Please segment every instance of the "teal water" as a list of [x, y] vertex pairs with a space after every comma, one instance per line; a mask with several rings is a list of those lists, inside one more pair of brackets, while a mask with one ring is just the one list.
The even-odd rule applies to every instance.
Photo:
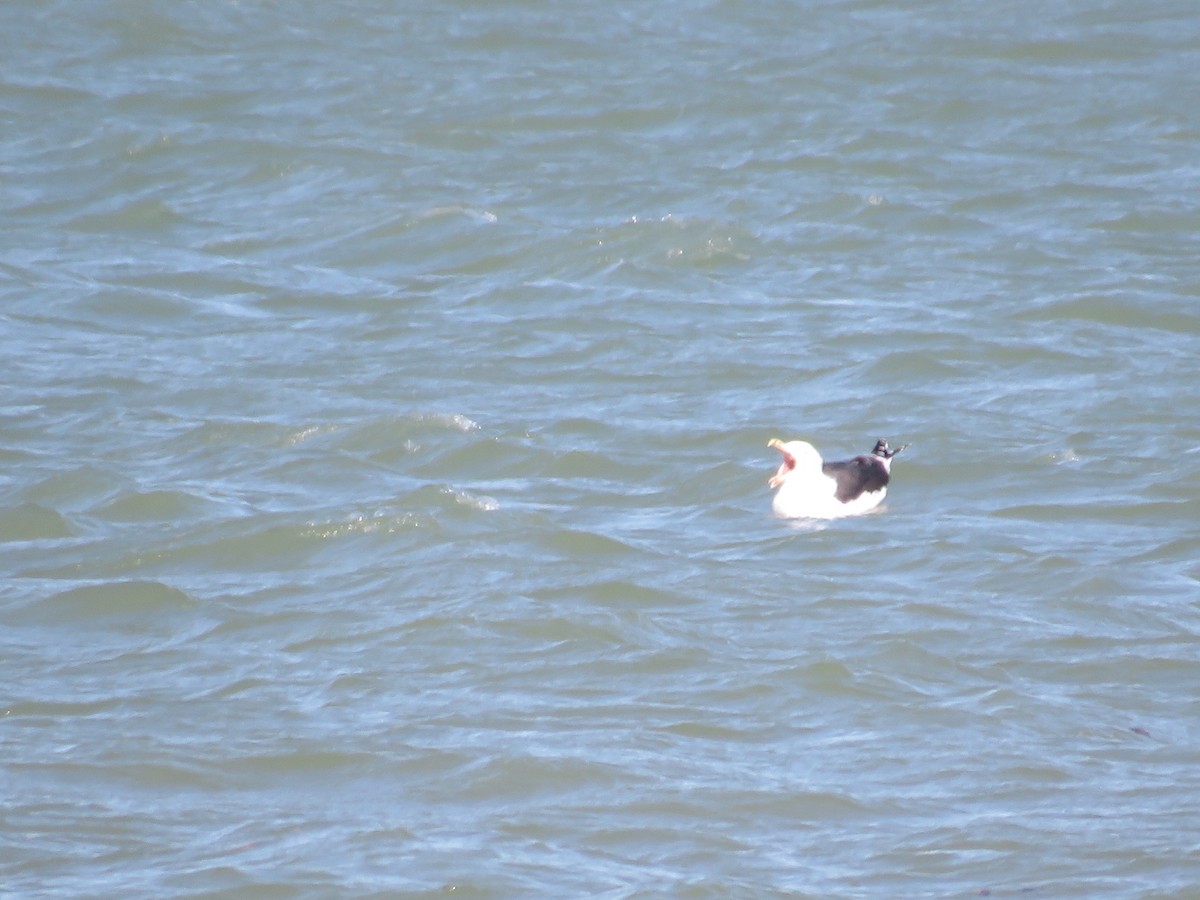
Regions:
[[[14, 896], [1192, 897], [1200, 887], [1200, 480], [1200, 262], [1200, 21], [1190, 3], [967, 4], [775, 3], [154, 4], [14, 3], [0, 11], [0, 580], [1, 885]], [[877, 436], [908, 443], [881, 514], [815, 526], [772, 519], [773, 437], [809, 439], [830, 458], [868, 451]]]

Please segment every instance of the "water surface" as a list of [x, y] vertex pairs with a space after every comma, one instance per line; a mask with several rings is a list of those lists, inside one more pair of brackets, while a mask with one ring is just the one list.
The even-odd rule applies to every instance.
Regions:
[[[12, 4], [0, 13], [0, 195], [6, 222], [0, 242], [0, 681], [5, 774], [0, 879], [13, 895], [154, 897], [507, 896], [858, 897], [1190, 897], [1200, 882], [1199, 702], [1200, 270], [1200, 24], [1190, 3], [964, 4], [658, 2], [621, 6], [516, 1], [490, 4]], [[821, 525], [771, 517], [772, 436], [810, 439], [830, 458], [868, 451], [877, 436], [908, 443], [881, 514]]]

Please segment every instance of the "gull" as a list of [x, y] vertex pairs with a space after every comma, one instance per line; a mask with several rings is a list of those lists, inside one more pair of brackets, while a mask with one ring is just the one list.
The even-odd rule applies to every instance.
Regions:
[[876, 508], [884, 499], [890, 479], [891, 458], [910, 445], [903, 445], [891, 451], [886, 440], [879, 439], [871, 453], [843, 461], [825, 462], [810, 443], [800, 440], [784, 442], [776, 438], [767, 444], [782, 453], [782, 461], [777, 473], [767, 482], [770, 488], [777, 489], [772, 506], [776, 515], [787, 518], [810, 518], [829, 519], [863, 514]]

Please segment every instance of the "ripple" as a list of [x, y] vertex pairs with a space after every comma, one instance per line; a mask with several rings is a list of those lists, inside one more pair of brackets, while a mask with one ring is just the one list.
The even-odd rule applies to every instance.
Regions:
[[126, 522], [147, 521], [173, 521], [200, 515], [208, 504], [205, 499], [189, 492], [172, 490], [151, 490], [127, 493], [115, 498], [97, 510], [97, 514], [114, 521]]
[[36, 503], [27, 503], [19, 506], [0, 510], [0, 542], [24, 542], [61, 539], [71, 537], [75, 532], [70, 523], [65, 517], [56, 511]]
[[97, 626], [111, 625], [115, 627], [139, 631], [156, 627], [158, 618], [197, 610], [197, 603], [184, 591], [157, 581], [119, 581], [83, 585], [65, 590], [26, 605], [13, 619], [20, 624], [47, 626], [69, 629], [89, 624]]

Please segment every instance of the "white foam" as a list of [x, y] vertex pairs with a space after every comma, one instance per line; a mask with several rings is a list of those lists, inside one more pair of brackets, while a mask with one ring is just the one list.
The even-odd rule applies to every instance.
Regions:
[[433, 423], [464, 432], [477, 430], [482, 426], [467, 416], [460, 414], [433, 413], [420, 416], [419, 421]]
[[488, 512], [497, 510], [500, 506], [499, 502], [494, 498], [482, 495], [476, 496], [460, 490], [447, 488], [443, 491], [450, 496], [459, 504], [476, 510]]

